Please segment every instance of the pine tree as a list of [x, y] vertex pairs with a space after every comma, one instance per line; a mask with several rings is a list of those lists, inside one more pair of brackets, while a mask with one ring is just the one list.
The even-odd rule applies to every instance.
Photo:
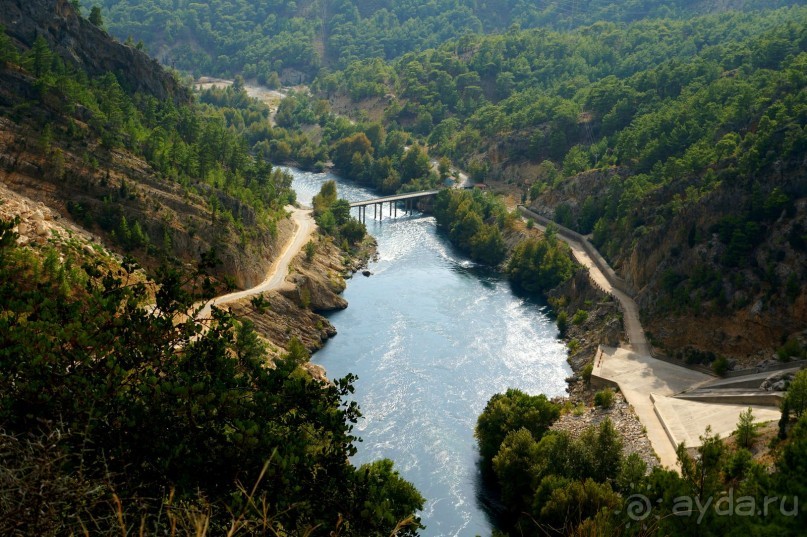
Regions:
[[27, 58], [28, 67], [32, 70], [34, 75], [38, 78], [48, 73], [51, 64], [52, 54], [46, 41], [40, 34], [35, 40]]
[[5, 32], [4, 26], [0, 25], [0, 67], [8, 63], [13, 63], [18, 61], [18, 54], [16, 49], [12, 43], [10, 37]]
[[97, 5], [92, 7], [89, 17], [89, 21], [94, 25], [100, 28], [103, 27], [103, 19], [101, 13], [101, 8]]
[[750, 448], [752, 445], [754, 440], [758, 434], [757, 431], [757, 424], [754, 423], [754, 419], [751, 407], [740, 414], [736, 432], [735, 432], [738, 444], [745, 448]]

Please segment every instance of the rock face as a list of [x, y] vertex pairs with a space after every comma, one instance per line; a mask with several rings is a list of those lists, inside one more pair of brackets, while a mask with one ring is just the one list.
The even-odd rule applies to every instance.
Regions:
[[171, 74], [163, 70], [157, 62], [133, 47], [114, 41], [107, 33], [79, 15], [68, 0], [0, 0], [0, 24], [4, 25], [7, 34], [26, 48], [30, 48], [38, 36], [42, 36], [61, 57], [83, 68], [91, 76], [113, 72], [125, 89], [151, 94], [160, 99], [172, 99], [176, 101], [189, 101], [190, 95]]
[[[297, 338], [312, 353], [322, 347], [327, 339], [336, 335], [336, 330], [330, 322], [318, 313], [347, 307], [347, 303], [339, 294], [347, 287], [342, 275], [354, 269], [343, 262], [343, 254], [327, 238], [318, 238], [315, 255], [310, 259], [302, 252], [296, 256], [291, 265], [291, 272], [286, 278], [285, 286], [278, 290], [263, 294], [268, 306], [259, 311], [254, 308], [249, 298], [233, 303], [230, 309], [239, 317], [249, 318], [254, 324], [256, 331], [271, 344], [270, 350], [275, 357], [286, 351], [292, 338]], [[316, 376], [324, 376], [324, 372], [311, 365], [308, 371]], [[361, 259], [355, 259], [354, 262], [361, 263]]]

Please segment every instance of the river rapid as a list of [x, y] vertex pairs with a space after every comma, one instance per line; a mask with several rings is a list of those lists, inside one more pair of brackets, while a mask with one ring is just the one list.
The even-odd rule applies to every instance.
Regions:
[[[513, 386], [531, 394], [543, 393], [550, 397], [565, 394], [565, 379], [571, 372], [565, 360], [566, 352], [545, 303], [515, 294], [506, 280], [489, 269], [477, 265], [451, 246], [432, 218], [418, 213], [391, 219], [387, 203], [381, 221], [372, 219], [373, 207], [367, 209], [367, 229], [378, 241], [378, 260], [370, 264], [371, 277], [358, 274], [350, 281], [344, 294], [350, 307], [328, 316], [339, 332], [311, 360], [324, 367], [332, 379], [351, 373], [358, 375], [354, 397], [364, 414], [355, 431], [362, 439], [353, 462], [357, 465], [384, 457], [393, 460], [399, 473], [417, 487], [427, 501], [421, 514], [424, 536], [489, 536], [496, 524], [486, 509], [473, 431], [477, 417], [491, 396]], [[354, 201], [378, 196], [331, 174], [315, 174], [289, 168], [300, 203], [308, 205], [326, 179], [337, 180], [339, 197]]]

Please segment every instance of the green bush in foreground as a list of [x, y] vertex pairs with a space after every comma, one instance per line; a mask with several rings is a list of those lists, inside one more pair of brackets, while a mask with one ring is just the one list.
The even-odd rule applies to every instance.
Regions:
[[543, 395], [532, 396], [516, 389], [509, 389], [503, 394], [496, 394], [488, 402], [484, 410], [478, 419], [475, 432], [484, 465], [489, 468], [502, 443], [509, 432], [524, 428], [535, 438], [540, 438], [560, 415], [560, 406], [550, 401]]
[[615, 396], [613, 390], [609, 388], [606, 388], [595, 393], [594, 400], [594, 405], [604, 408], [611, 408], [613, 405]]
[[[419, 525], [414, 513], [422, 507], [424, 499], [385, 462], [357, 469], [347, 461], [356, 451], [352, 429], [360, 414], [355, 402], [344, 401], [352, 392], [352, 375], [329, 384], [316, 381], [300, 368], [297, 357], [280, 358], [268, 368], [265, 350], [250, 325], [214, 308], [212, 320], [183, 319], [196, 298], [189, 290], [194, 280], [168, 268], [159, 272], [159, 283], [132, 281], [132, 264], [114, 272], [70, 254], [61, 264], [56, 254], [40, 257], [37, 251], [16, 246], [11, 223], [0, 223], [0, 423], [6, 434], [31, 439], [56, 435], [62, 456], [51, 462], [53, 483], [69, 483], [71, 478], [127, 512], [134, 510], [134, 519], [159, 520], [166, 502], [191, 502], [205, 513], [212, 533], [223, 535], [235, 516], [258, 532], [303, 534], [315, 528], [318, 535], [342, 526], [340, 535], [389, 535], [400, 521], [408, 521], [399, 534], [416, 535]], [[95, 520], [110, 512], [98, 513], [78, 499], [48, 514], [79, 534], [82, 519]], [[59, 505], [64, 497], [33, 494], [20, 512], [36, 512], [36, 502]], [[0, 491], [0, 510], [9, 505], [7, 491]], [[13, 509], [0, 518], [16, 520]]]

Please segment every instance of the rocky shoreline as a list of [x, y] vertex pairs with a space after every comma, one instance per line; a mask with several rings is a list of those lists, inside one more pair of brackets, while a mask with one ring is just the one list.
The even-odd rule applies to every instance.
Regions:
[[649, 469], [659, 464], [658, 457], [653, 449], [644, 427], [631, 407], [620, 393], [615, 393], [613, 405], [609, 408], [596, 407], [593, 400], [597, 390], [590, 385], [586, 376], [586, 367], [591, 364], [599, 345], [616, 346], [625, 338], [621, 311], [616, 299], [593, 286], [585, 269], [580, 268], [571, 279], [548, 294], [549, 301], [558, 316], [565, 314], [568, 325], [561, 332], [569, 350], [567, 361], [574, 372], [567, 380], [568, 396], [555, 399], [565, 407], [563, 413], [552, 429], [566, 431], [577, 437], [589, 426], [598, 424], [606, 418], [610, 419], [622, 439], [625, 456], [636, 452]]
[[[280, 289], [261, 294], [261, 304], [254, 300], [256, 297], [242, 299], [230, 305], [230, 309], [237, 317], [250, 320], [258, 334], [268, 342], [269, 358], [274, 359], [285, 353], [291, 340], [296, 337], [311, 354], [320, 349], [328, 339], [336, 335], [336, 329], [322, 313], [346, 308], [348, 304], [341, 295], [346, 287], [346, 279], [365, 267], [376, 254], [376, 240], [368, 235], [364, 242], [353, 252], [346, 252], [335, 245], [331, 239], [315, 232], [313, 240], [316, 246], [314, 255], [310, 259], [303, 250], [292, 261], [285, 283]], [[310, 363], [305, 367], [317, 378], [326, 380], [323, 368]]]

